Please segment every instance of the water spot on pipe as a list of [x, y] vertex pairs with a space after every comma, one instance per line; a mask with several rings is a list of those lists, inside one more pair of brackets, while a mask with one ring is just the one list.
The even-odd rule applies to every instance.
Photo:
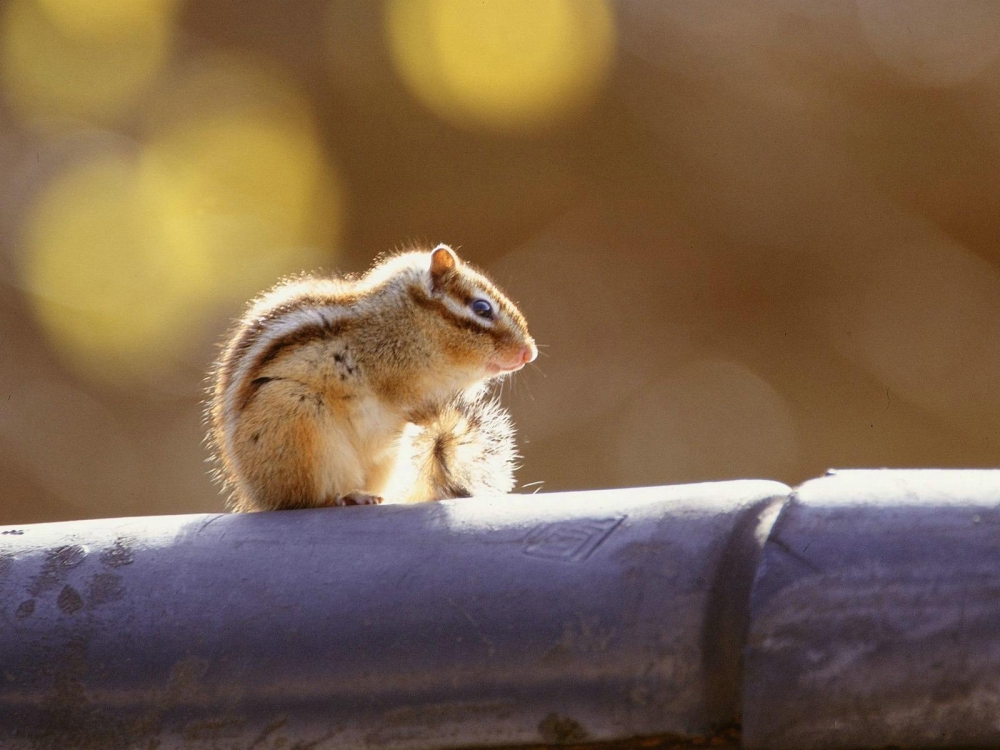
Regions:
[[87, 551], [79, 545], [66, 545], [47, 552], [45, 561], [39, 574], [33, 577], [28, 592], [34, 596], [38, 596], [61, 585], [69, 571], [82, 563], [86, 557]]
[[134, 560], [134, 556], [133, 551], [127, 540], [120, 537], [115, 540], [113, 545], [103, 550], [100, 557], [102, 565], [107, 567], [116, 568], [131, 564]]
[[82, 608], [83, 604], [82, 596], [71, 586], [67, 585], [62, 589], [57, 600], [57, 606], [64, 614], [73, 615]]
[[108, 572], [95, 574], [91, 579], [88, 590], [88, 606], [92, 608], [121, 599], [124, 594], [124, 589], [121, 576]]

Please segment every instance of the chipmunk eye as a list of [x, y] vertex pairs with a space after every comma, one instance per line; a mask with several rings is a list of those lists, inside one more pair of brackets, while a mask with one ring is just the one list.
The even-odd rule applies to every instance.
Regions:
[[487, 319], [492, 319], [493, 315], [493, 309], [490, 303], [483, 299], [476, 299], [471, 303], [471, 307], [474, 313], [478, 316]]

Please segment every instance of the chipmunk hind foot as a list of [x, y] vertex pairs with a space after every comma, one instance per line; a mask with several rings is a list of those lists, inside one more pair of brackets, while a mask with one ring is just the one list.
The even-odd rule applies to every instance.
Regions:
[[339, 494], [330, 499], [327, 504], [336, 507], [371, 505], [378, 505], [384, 502], [383, 497], [361, 491], [354, 491], [344, 494]]

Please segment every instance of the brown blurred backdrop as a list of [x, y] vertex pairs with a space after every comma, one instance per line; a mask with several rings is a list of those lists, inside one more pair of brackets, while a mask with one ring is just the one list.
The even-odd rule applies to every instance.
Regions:
[[1000, 4], [986, 2], [774, 0], [754, 3], [575, 0], [427, 0], [262, 2], [258, 0], [6, 0], [0, 18], [0, 523], [219, 510], [223, 500], [208, 478], [200, 417], [201, 382], [220, 337], [245, 300], [283, 274], [304, 269], [363, 270], [375, 254], [414, 241], [451, 243], [492, 273], [522, 306], [547, 356], [515, 378], [504, 396], [520, 427], [525, 492], [751, 477], [798, 482], [831, 466], [989, 466], [997, 464], [1000, 420], [1000, 248]]

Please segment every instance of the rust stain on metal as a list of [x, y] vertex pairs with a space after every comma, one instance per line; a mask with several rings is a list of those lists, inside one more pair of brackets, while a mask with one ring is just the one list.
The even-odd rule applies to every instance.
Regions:
[[183, 728], [182, 737], [187, 742], [191, 742], [207, 740], [213, 741], [222, 740], [238, 740], [246, 723], [246, 719], [242, 717], [224, 717], [192, 721]]
[[273, 735], [287, 726], [287, 717], [280, 717], [263, 728], [261, 732], [251, 743], [248, 747], [248, 750], [252, 750], [261, 747], [262, 743], [270, 737], [277, 741], [283, 741], [284, 738], [274, 738]]
[[538, 725], [540, 735], [545, 742], [563, 745], [569, 743], [577, 743], [586, 741], [588, 737], [587, 731], [575, 720], [569, 717], [565, 717], [555, 713], [549, 713]]
[[201, 695], [201, 681], [208, 670], [210, 664], [207, 660], [192, 656], [188, 656], [175, 663], [171, 670], [168, 680], [165, 698], [163, 705], [168, 707], [182, 699], [193, 700]]
[[[571, 740], [564, 742], [546, 740], [546, 744], [516, 745], [494, 747], [493, 750], [691, 750], [700, 749], [737, 750], [741, 747], [741, 731], [739, 725], [725, 726], [710, 734], [689, 736], [665, 735], [634, 737], [622, 740], [595, 742]], [[468, 747], [461, 750], [475, 750]]]

